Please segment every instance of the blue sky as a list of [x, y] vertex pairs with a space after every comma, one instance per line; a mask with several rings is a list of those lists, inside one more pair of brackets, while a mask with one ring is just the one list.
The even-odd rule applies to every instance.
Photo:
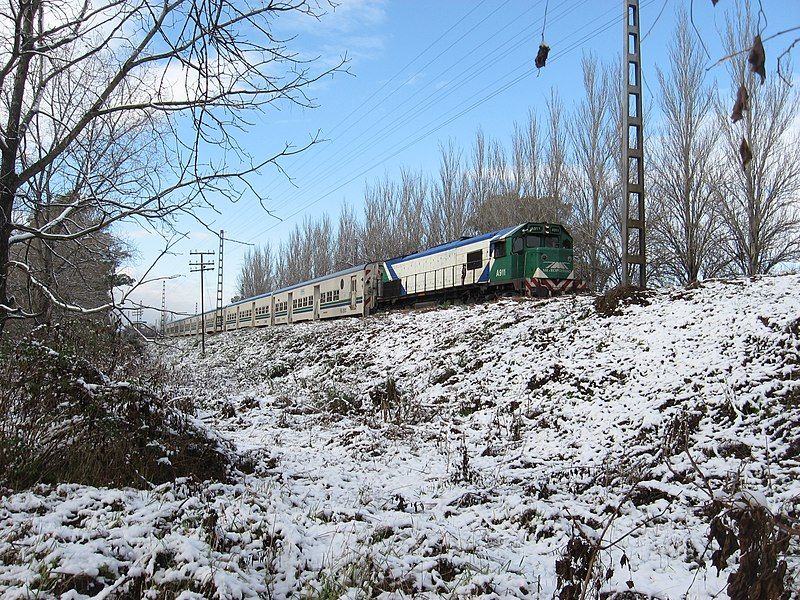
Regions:
[[[337, 0], [338, 7], [318, 21], [294, 16], [274, 22], [278, 32], [297, 36], [292, 45], [306, 57], [319, 57], [319, 66], [330, 65], [346, 53], [350, 73], [326, 78], [310, 90], [317, 108], [307, 109], [284, 105], [267, 110], [241, 137], [242, 144], [258, 157], [272, 153], [286, 143], [303, 144], [318, 131], [326, 141], [281, 164], [292, 180], [270, 166], [252, 182], [269, 199], [264, 204], [283, 220], [268, 216], [251, 193], [234, 205], [220, 198], [214, 205], [219, 214], [203, 214], [214, 230], [225, 229], [226, 236], [250, 243], [278, 243], [302, 217], [328, 212], [334, 221], [344, 200], [359, 208], [365, 184], [387, 175], [394, 179], [402, 166], [434, 174], [438, 167], [438, 144], [451, 139], [467, 153], [479, 126], [489, 136], [507, 142], [515, 122], [525, 122], [529, 110], [543, 113], [551, 90], [558, 92], [568, 110], [581, 99], [580, 57], [588, 52], [609, 63], [621, 56], [623, 3], [619, 0], [550, 0], [544, 37], [552, 49], [548, 66], [537, 75], [532, 63], [542, 35], [546, 0], [429, 1], [415, 0]], [[173, 249], [175, 254], [162, 259], [151, 275], [176, 277], [167, 281], [167, 305], [170, 310], [192, 311], [199, 298], [199, 277], [188, 274], [189, 250], [217, 250], [218, 240], [196, 224], [183, 223], [190, 236]], [[642, 46], [646, 82], [645, 103], [652, 102], [650, 90], [656, 91], [655, 65], [664, 65], [665, 52], [679, 8], [691, 5], [688, 0], [640, 0], [642, 30], [649, 33]], [[694, 0], [694, 20], [714, 60], [724, 55], [719, 42], [725, 15], [740, 0], [721, 0], [715, 8], [710, 0]], [[765, 35], [800, 24], [800, 0], [762, 0], [768, 20]], [[137, 278], [157, 254], [159, 240], [143, 231], [125, 229], [132, 243], [138, 246], [138, 258], [129, 270]], [[228, 241], [225, 248], [225, 301], [235, 293], [235, 280], [246, 246]], [[161, 283], [143, 287], [133, 298], [151, 306], [160, 306]], [[771, 59], [787, 45], [787, 36], [766, 44]], [[206, 277], [206, 303], [214, 303], [216, 275]], [[725, 79], [724, 67], [711, 68], [707, 77]], [[153, 310], [145, 315], [153, 322], [158, 316]], [[657, 128], [657, 123], [645, 123], [645, 130]]]

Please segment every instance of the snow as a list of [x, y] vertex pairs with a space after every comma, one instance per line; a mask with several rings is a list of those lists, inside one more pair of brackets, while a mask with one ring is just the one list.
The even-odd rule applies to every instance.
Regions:
[[[800, 338], [800, 275], [707, 283], [697, 288], [653, 291], [646, 306], [630, 305], [618, 316], [598, 316], [588, 295], [546, 300], [509, 299], [475, 306], [385, 313], [373, 317], [248, 330], [211, 337], [203, 358], [195, 340], [181, 339], [164, 357], [192, 375], [190, 390], [201, 406], [200, 418], [253, 457], [257, 470], [229, 484], [181, 480], [146, 492], [64, 484], [4, 495], [0, 504], [0, 590], [4, 598], [46, 597], [109, 598], [133, 589], [150, 598], [173, 591], [179, 598], [414, 597], [551, 598], [557, 588], [556, 564], [576, 530], [608, 547], [598, 556], [604, 571], [613, 570], [602, 591], [634, 591], [661, 598], [722, 598], [734, 561], [719, 573], [710, 563], [709, 521], [702, 511], [714, 499], [738, 499], [785, 515], [800, 509]], [[800, 549], [796, 538], [785, 555], [791, 574], [800, 570]]]

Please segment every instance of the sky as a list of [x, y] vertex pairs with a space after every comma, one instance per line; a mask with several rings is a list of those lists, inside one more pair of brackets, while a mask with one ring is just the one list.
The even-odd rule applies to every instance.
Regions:
[[[300, 146], [316, 135], [323, 141], [280, 163], [281, 169], [269, 166], [250, 181], [264, 198], [263, 204], [248, 190], [237, 203], [211, 197], [215, 210], [200, 215], [212, 231], [225, 230], [223, 297], [226, 303], [235, 295], [236, 279], [245, 252], [254, 244], [279, 244], [302, 218], [329, 214], [334, 224], [343, 201], [360, 210], [365, 186], [383, 177], [398, 179], [401, 167], [434, 175], [438, 168], [439, 145], [451, 141], [467, 155], [479, 127], [489, 136], [507, 143], [516, 122], [525, 123], [529, 111], [542, 114], [553, 90], [570, 110], [581, 98], [581, 57], [590, 53], [607, 64], [620, 59], [623, 46], [623, 2], [617, 0], [440, 0], [337, 0], [337, 6], [318, 20], [296, 15], [282, 16], [272, 24], [279, 34], [295, 36], [289, 45], [306, 58], [315, 58], [312, 68], [325, 69], [346, 55], [346, 71], [324, 78], [308, 90], [316, 108], [279, 105], [269, 108], [241, 133], [239, 142], [255, 156], [270, 156], [286, 144]], [[657, 66], [668, 68], [665, 56], [678, 11], [692, 9], [694, 24], [708, 51], [708, 78], [725, 80], [724, 66], [710, 66], [724, 55], [720, 41], [726, 14], [741, 0], [720, 0], [715, 8], [709, 0], [640, 0], [645, 103], [653, 103]], [[186, 219], [177, 224], [189, 234], [149, 271], [149, 278], [165, 278], [167, 310], [193, 314], [200, 299], [199, 275], [189, 272], [190, 250], [218, 251], [218, 237], [199, 224]], [[137, 251], [125, 270], [139, 281], [163, 248], [163, 240], [146, 229], [130, 225], [118, 231]], [[800, 24], [800, 0], [762, 0], [766, 20], [765, 36]], [[158, 281], [138, 288], [130, 298], [154, 309], [144, 311], [146, 321], [158, 322], [163, 284]], [[537, 73], [533, 63], [542, 35], [552, 48], [547, 66]], [[794, 37], [784, 36], [765, 43], [769, 61], [782, 51]], [[206, 310], [216, 304], [216, 271], [206, 274]], [[645, 123], [645, 134], [658, 125]]]

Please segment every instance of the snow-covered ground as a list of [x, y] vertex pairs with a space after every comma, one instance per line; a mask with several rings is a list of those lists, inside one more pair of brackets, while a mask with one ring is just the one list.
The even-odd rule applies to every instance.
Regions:
[[[508, 299], [495, 303], [245, 331], [211, 337], [204, 358], [194, 340], [180, 340], [165, 359], [193, 373], [189, 393], [196, 396], [206, 422], [252, 456], [256, 470], [232, 483], [176, 482], [146, 492], [67, 485], [5, 495], [0, 503], [0, 591], [3, 597], [214, 597], [549, 598], [566, 587], [596, 580], [600, 592], [629, 591], [660, 598], [725, 598], [728, 578], [738, 567], [738, 551], [711, 564], [721, 538], [710, 541], [711, 521], [733, 506], [762, 506], [788, 528], [800, 516], [800, 275], [706, 283], [695, 289], [661, 290], [612, 317], [598, 315], [589, 296], [541, 300]], [[791, 576], [800, 570], [800, 541], [796, 535], [778, 551]]]

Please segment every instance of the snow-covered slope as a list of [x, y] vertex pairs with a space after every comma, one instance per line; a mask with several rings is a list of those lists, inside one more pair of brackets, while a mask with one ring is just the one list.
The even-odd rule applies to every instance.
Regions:
[[[738, 552], [716, 553], [744, 506], [754, 507], [784, 534], [796, 523], [800, 509], [800, 275], [706, 283], [696, 289], [661, 290], [609, 317], [598, 315], [589, 296], [542, 300], [509, 299], [490, 304], [423, 311], [393, 312], [372, 317], [238, 332], [210, 338], [205, 359], [194, 341], [184, 339], [166, 353], [168, 361], [193, 372], [193, 387], [183, 391], [198, 397], [208, 422], [254, 456], [255, 471], [236, 485], [180, 482], [148, 493], [67, 486], [5, 496], [0, 506], [0, 589], [5, 597], [19, 597], [46, 586], [114, 597], [124, 590], [170, 597], [183, 590], [226, 597], [496, 597], [546, 598], [596, 581], [600, 592], [631, 591], [662, 598], [725, 596], [729, 576], [745, 577]], [[798, 537], [776, 544], [777, 559], [788, 563], [787, 582], [800, 568]]]

